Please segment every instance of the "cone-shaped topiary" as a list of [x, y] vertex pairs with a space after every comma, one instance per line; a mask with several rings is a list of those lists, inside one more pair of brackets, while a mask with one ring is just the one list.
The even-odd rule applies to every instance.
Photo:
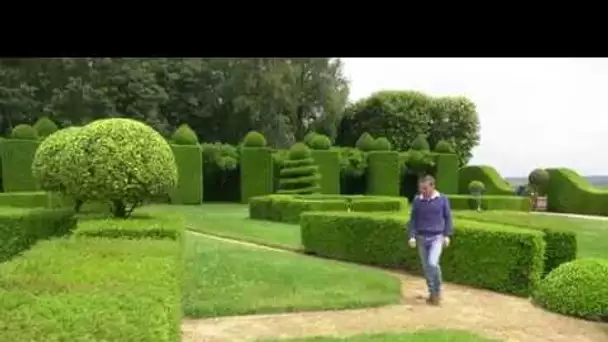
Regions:
[[45, 116], [40, 118], [39, 118], [33, 127], [36, 130], [39, 137], [44, 138], [58, 131], [58, 127], [52, 120]]
[[314, 161], [311, 157], [311, 150], [303, 143], [297, 143], [289, 150], [288, 160], [285, 160], [280, 171], [279, 190], [276, 192], [283, 194], [311, 194], [319, 191], [319, 177], [318, 166], [314, 164]]
[[608, 260], [600, 259], [579, 259], [560, 265], [549, 273], [540, 283], [533, 295], [533, 300], [548, 310], [563, 314], [597, 320], [608, 321]]
[[267, 143], [265, 137], [260, 133], [256, 131], [250, 131], [245, 137], [243, 142], [243, 146], [246, 147], [266, 147]]
[[452, 146], [449, 142], [442, 140], [440, 140], [436, 145], [434, 151], [438, 153], [442, 153], [449, 154], [454, 153], [454, 150]]
[[428, 142], [425, 136], [421, 134], [416, 137], [411, 144], [411, 148], [412, 150], [423, 151], [429, 151], [430, 147]]
[[13, 139], [32, 140], [37, 140], [38, 138], [38, 134], [35, 128], [34, 128], [30, 125], [24, 124], [20, 124], [16, 126], [15, 126], [11, 132], [11, 138]]
[[316, 150], [328, 150], [332, 147], [331, 140], [327, 136], [320, 134], [316, 134], [308, 145], [313, 149]]
[[365, 132], [359, 138], [356, 143], [356, 146], [359, 150], [364, 151], [370, 151], [374, 150], [375, 146], [375, 139], [369, 133]]
[[389, 140], [385, 137], [380, 137], [375, 140], [375, 146], [374, 150], [379, 151], [389, 151], [392, 149], [392, 145]]
[[191, 129], [189, 125], [185, 124], [181, 124], [172, 135], [171, 138], [172, 142], [177, 145], [197, 145], [199, 142], [196, 132]]

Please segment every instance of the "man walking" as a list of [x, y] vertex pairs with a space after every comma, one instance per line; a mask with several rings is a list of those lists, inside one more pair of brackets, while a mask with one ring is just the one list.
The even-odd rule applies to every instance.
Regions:
[[417, 245], [421, 262], [429, 293], [427, 303], [433, 305], [440, 305], [441, 299], [441, 270], [439, 265], [439, 261], [443, 246], [448, 247], [452, 233], [452, 218], [450, 204], [446, 196], [435, 190], [435, 179], [431, 176], [425, 176], [419, 182], [419, 194], [415, 196], [412, 204], [408, 234], [410, 247], [415, 248]]

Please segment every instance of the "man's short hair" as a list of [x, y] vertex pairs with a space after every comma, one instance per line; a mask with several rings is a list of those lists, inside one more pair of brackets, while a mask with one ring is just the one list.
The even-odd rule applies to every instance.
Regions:
[[424, 175], [426, 176], [421, 177], [419, 181], [419, 184], [425, 183], [429, 183], [432, 186], [436, 185], [435, 184], [435, 179], [433, 176], [429, 175]]

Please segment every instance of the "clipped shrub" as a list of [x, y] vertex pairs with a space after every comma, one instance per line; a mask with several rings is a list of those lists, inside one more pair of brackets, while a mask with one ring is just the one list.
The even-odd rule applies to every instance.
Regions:
[[468, 189], [471, 194], [482, 194], [486, 189], [484, 183], [480, 181], [476, 180], [472, 181], [471, 181], [468, 186]]
[[515, 189], [498, 173], [496, 169], [490, 166], [479, 166], [471, 165], [461, 168], [458, 175], [459, 183], [459, 193], [464, 194], [469, 194], [468, 186], [471, 181], [476, 180], [483, 182], [486, 188], [486, 195], [504, 195], [515, 196]]
[[37, 140], [38, 138], [38, 133], [35, 128], [30, 125], [24, 124], [19, 124], [12, 129], [11, 134], [11, 138], [13, 139], [32, 140]]
[[458, 194], [458, 175], [459, 171], [458, 160], [458, 156], [454, 154], [437, 154], [435, 158], [435, 170], [436, 186], [439, 191], [445, 194]]
[[548, 274], [542, 281], [534, 293], [533, 300], [548, 310], [567, 315], [598, 320], [608, 321], [608, 274], [608, 261], [603, 259], [579, 259], [561, 265]]
[[399, 161], [399, 153], [395, 151], [373, 151], [368, 154], [368, 165], [367, 186], [366, 193], [372, 195], [395, 196], [399, 196], [400, 192], [401, 172]]
[[250, 131], [245, 137], [243, 142], [243, 146], [246, 147], [266, 147], [267, 143], [265, 137], [260, 133], [256, 131]]
[[199, 141], [196, 132], [193, 131], [189, 125], [185, 124], [181, 124], [171, 136], [171, 140], [174, 144], [181, 145], [197, 145]]
[[202, 144], [203, 158], [203, 169], [204, 193], [203, 197], [205, 201], [221, 201], [240, 202], [239, 165], [239, 149], [229, 144], [215, 143], [210, 144]]
[[63, 192], [70, 197], [88, 200], [110, 201], [113, 214], [118, 217], [128, 217], [137, 206], [154, 197], [168, 194], [178, 183], [178, 170], [172, 149], [163, 137], [151, 127], [135, 120], [120, 118], [96, 120], [83, 127], [74, 138], [74, 143], [66, 148], [66, 158], [71, 161], [62, 171], [67, 176], [62, 178]]
[[304, 136], [303, 141], [305, 144], [312, 148], [312, 142], [314, 139], [318, 134], [316, 132], [312, 131], [310, 132], [309, 132]]
[[436, 153], [440, 153], [453, 154], [454, 152], [453, 146], [448, 142], [444, 140], [441, 140], [437, 142], [437, 143], [434, 150]]
[[76, 141], [77, 136], [81, 129], [80, 127], [67, 127], [48, 136], [39, 146], [36, 151], [32, 165], [32, 170], [34, 177], [43, 190], [60, 192], [64, 190], [67, 184], [74, 176], [65, 171], [75, 162], [70, 151]]
[[407, 155], [406, 166], [405, 170], [420, 177], [426, 174], [430, 174], [435, 164], [434, 158], [430, 155], [428, 151], [416, 150], [409, 150]]
[[550, 175], [547, 190], [547, 208], [549, 212], [571, 213], [589, 215], [599, 215], [608, 216], [608, 190], [593, 186], [586, 178], [567, 168], [547, 169]]
[[291, 148], [288, 153], [288, 156], [289, 160], [300, 160], [310, 158], [311, 154], [310, 150], [305, 144], [301, 143], [295, 143]]
[[311, 147], [312, 149], [317, 150], [328, 150], [332, 147], [331, 140], [327, 136], [319, 134], [316, 134], [312, 139], [307, 145]]
[[198, 145], [171, 145], [178, 171], [178, 181], [177, 186], [169, 191], [170, 199], [171, 203], [178, 204], [201, 204], [203, 200], [203, 158], [200, 146]]
[[375, 140], [375, 145], [374, 150], [377, 151], [390, 151], [392, 148], [392, 146], [389, 140], [385, 137], [380, 137]]
[[[481, 199], [481, 209], [486, 210], [522, 211], [529, 211], [531, 207], [531, 203], [528, 198], [519, 196], [508, 196], [484, 195]], [[478, 196], [466, 195], [450, 194], [448, 197], [451, 203], [452, 209], [459, 210], [474, 210], [478, 209]]]
[[51, 200], [51, 196], [45, 192], [37, 191], [35, 192], [20, 192], [0, 193], [0, 207], [8, 207], [31, 208], [37, 208], [35, 207], [46, 208], [52, 206]]
[[37, 140], [15, 139], [7, 139], [2, 142], [0, 150], [0, 158], [2, 161], [2, 187], [4, 192], [14, 192], [35, 191], [40, 190], [32, 173], [32, 164], [35, 154], [40, 142]]
[[142, 216], [140, 217], [133, 217], [129, 220], [119, 220], [107, 218], [103, 219], [90, 219], [79, 222], [78, 227], [74, 232], [74, 236], [81, 237], [99, 237], [112, 238], [135, 239], [142, 239], [146, 238], [153, 239], [167, 239], [178, 240], [183, 234], [184, 226], [180, 219], [176, 217], [160, 217]]
[[340, 153], [336, 150], [312, 150], [312, 158], [319, 169], [320, 179], [319, 184], [321, 194], [340, 194], [340, 174], [341, 170], [340, 165]]
[[544, 169], [535, 169], [529, 174], [528, 179], [529, 183], [536, 193], [541, 196], [546, 194], [547, 189], [549, 182], [549, 172]]
[[369, 133], [365, 132], [360, 136], [355, 145], [359, 150], [364, 151], [370, 151], [374, 150], [375, 146], [375, 140]]
[[42, 138], [44, 138], [58, 131], [58, 126], [49, 118], [45, 116], [40, 118], [39, 118], [33, 127], [37, 131], [37, 135]]
[[247, 203], [251, 197], [265, 195], [272, 193], [274, 186], [274, 175], [273, 158], [270, 150], [266, 148], [253, 148], [243, 147], [240, 152], [240, 176], [241, 202]]
[[289, 160], [285, 161], [280, 171], [279, 188], [278, 193], [283, 194], [307, 194], [314, 193], [319, 191], [319, 180], [320, 178], [318, 168], [311, 156], [311, 150], [303, 143], [296, 143], [289, 151]]
[[430, 146], [427, 140], [425, 135], [419, 135], [412, 141], [410, 150], [423, 151], [428, 151], [430, 150]]

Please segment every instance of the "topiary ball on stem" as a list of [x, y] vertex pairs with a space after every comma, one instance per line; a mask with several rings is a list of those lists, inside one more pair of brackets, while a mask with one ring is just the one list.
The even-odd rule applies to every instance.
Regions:
[[38, 133], [35, 128], [34, 129], [31, 125], [23, 124], [19, 124], [12, 129], [10, 137], [13, 139], [30, 140], [37, 140], [38, 138]]
[[541, 196], [545, 194], [549, 181], [549, 174], [547, 170], [543, 169], [535, 169], [530, 173], [528, 177], [529, 183], [534, 190]]
[[181, 124], [176, 130], [171, 137], [172, 142], [177, 145], [197, 145], [199, 142], [196, 132], [191, 129], [189, 125], [185, 124]]
[[265, 137], [260, 133], [256, 131], [250, 131], [245, 137], [243, 142], [243, 146], [246, 147], [250, 147], [257, 148], [266, 147], [267, 143]]

